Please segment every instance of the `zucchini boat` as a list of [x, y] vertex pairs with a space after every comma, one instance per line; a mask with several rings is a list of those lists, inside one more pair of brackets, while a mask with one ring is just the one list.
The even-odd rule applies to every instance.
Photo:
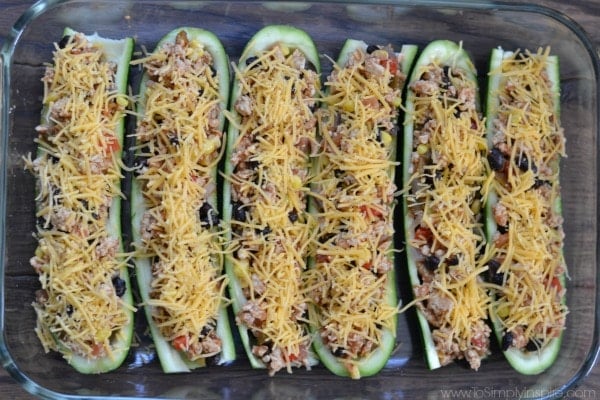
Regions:
[[540, 49], [535, 53], [527, 51], [511, 52], [498, 48], [492, 50], [487, 101], [488, 160], [494, 176], [486, 206], [486, 232], [493, 249], [489, 270], [489, 280], [495, 285], [493, 306], [490, 313], [496, 335], [507, 360], [519, 372], [525, 374], [538, 374], [550, 366], [556, 358], [559, 350], [567, 312], [565, 301], [565, 280], [566, 266], [563, 254], [563, 236], [559, 173], [559, 161], [565, 154], [565, 140], [560, 123], [560, 87], [558, 58], [549, 54], [549, 49]]
[[52, 64], [47, 67], [43, 78], [44, 94], [41, 123], [36, 127], [38, 150], [35, 160], [28, 160], [27, 165], [37, 179], [36, 213], [38, 246], [30, 262], [38, 274], [41, 285], [33, 305], [37, 316], [36, 332], [46, 352], [57, 351], [80, 373], [102, 373], [118, 368], [127, 355], [133, 335], [133, 302], [121, 234], [121, 174], [124, 124], [124, 111], [129, 102], [126, 93], [129, 62], [133, 47], [133, 39], [111, 40], [95, 35], [88, 36], [67, 28], [61, 41], [55, 45]]
[[136, 248], [135, 264], [139, 286], [147, 318], [163, 371], [168, 373], [183, 372], [206, 365], [207, 359], [216, 360], [216, 364], [226, 364], [235, 359], [235, 350], [228, 319], [226, 292], [227, 280], [223, 270], [223, 254], [217, 210], [217, 166], [222, 153], [224, 118], [229, 92], [228, 58], [218, 38], [205, 30], [185, 27], [171, 31], [158, 43], [154, 53], [133, 62], [144, 66], [144, 74], [140, 87], [136, 136], [136, 171], [131, 193], [133, 237]]
[[424, 50], [415, 64], [408, 87], [405, 118], [403, 175], [405, 187], [404, 204], [406, 249], [409, 274], [417, 305], [417, 313], [422, 332], [426, 359], [431, 370], [456, 360], [466, 359], [471, 368], [477, 370], [489, 351], [490, 329], [486, 322], [490, 300], [480, 275], [486, 269], [485, 258], [480, 256], [484, 247], [484, 229], [480, 216], [481, 200], [480, 189], [486, 185], [487, 173], [485, 159], [486, 139], [480, 114], [476, 71], [468, 55], [460, 45], [449, 41], [440, 40], [430, 43]]
[[274, 25], [263, 28], [247, 43], [236, 68], [230, 110], [232, 115], [228, 131], [228, 144], [225, 169], [224, 200], [224, 220], [231, 222], [227, 237], [233, 248], [226, 261], [232, 303], [242, 342], [252, 366], [256, 368], [267, 368], [271, 376], [284, 367], [290, 373], [293, 367], [310, 367], [314, 362], [311, 352], [311, 341], [306, 322], [307, 298], [302, 289], [302, 276], [307, 266], [308, 249], [313, 233], [313, 222], [307, 211], [307, 197], [311, 163], [309, 158], [316, 146], [315, 98], [320, 90], [318, 53], [312, 40], [305, 32], [294, 27]]
[[324, 106], [320, 111], [321, 152], [316, 162], [311, 208], [318, 223], [315, 254], [306, 278], [306, 285], [310, 290], [309, 317], [314, 334], [313, 345], [320, 360], [333, 373], [355, 379], [376, 374], [385, 364], [395, 346], [398, 305], [393, 251], [394, 243], [393, 213], [395, 202], [396, 186], [394, 182], [399, 109], [405, 81], [417, 50], [416, 46], [403, 46], [399, 54], [390, 46], [368, 45], [362, 41], [349, 39], [345, 42], [333, 71], [327, 80], [328, 94], [322, 99]]

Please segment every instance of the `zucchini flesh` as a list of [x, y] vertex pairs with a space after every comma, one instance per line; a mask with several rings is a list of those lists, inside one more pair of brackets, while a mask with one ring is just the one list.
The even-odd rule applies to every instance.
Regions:
[[[558, 354], [562, 339], [562, 328], [558, 335], [535, 346], [527, 346], [519, 348], [511, 345], [516, 339], [513, 333], [507, 334], [506, 321], [510, 316], [510, 311], [498, 309], [503, 306], [499, 302], [503, 295], [503, 288], [498, 288], [493, 294], [496, 301], [490, 311], [490, 316], [496, 337], [501, 346], [507, 360], [514, 369], [523, 374], [539, 374], [552, 365]], [[495, 147], [496, 135], [500, 129], [496, 123], [502, 108], [500, 95], [504, 95], [507, 81], [502, 73], [504, 60], [517, 58], [515, 53], [497, 48], [492, 51], [490, 59], [490, 69], [487, 93], [486, 112], [488, 146], [491, 152]], [[558, 58], [539, 51], [537, 54], [521, 53], [517, 57], [541, 57], [546, 64], [542, 68], [547, 75], [554, 122], [560, 119], [560, 82]], [[495, 245], [497, 240], [502, 234], [494, 214], [494, 209], [501, 201], [501, 196], [493, 184], [489, 191], [485, 209], [486, 223], [486, 238], [493, 246], [493, 257], [502, 257], [500, 251]], [[555, 215], [560, 217], [562, 213], [560, 192], [558, 180], [560, 153], [558, 157], [550, 161], [549, 167], [556, 182], [540, 183], [544, 186], [547, 185], [557, 192], [550, 207]], [[508, 268], [497, 264], [498, 271], [490, 271], [490, 277], [492, 283], [502, 286], [506, 284], [510, 272], [510, 261]], [[553, 261], [546, 264], [556, 263], [565, 270], [562, 245], [558, 252], [558, 257], [552, 257]], [[555, 286], [565, 289], [565, 272], [553, 276], [558, 278], [559, 285], [550, 285], [550, 291]], [[555, 310], [559, 313], [566, 313], [566, 297], [563, 290], [559, 304], [565, 308]], [[538, 171], [529, 168], [524, 171], [519, 168], [524, 175], [530, 170], [534, 172], [536, 182], [545, 182], [544, 177], [537, 177]], [[531, 103], [538, 104], [542, 101], [534, 95], [541, 89], [531, 90]], [[511, 135], [513, 146], [518, 146], [518, 135]], [[490, 159], [490, 163], [498, 164], [497, 160]], [[519, 129], [516, 123], [512, 130]], [[531, 78], [532, 74], [527, 74], [527, 79]], [[554, 141], [560, 143], [562, 138]], [[530, 118], [536, 118], [533, 113]], [[546, 123], [540, 120], [540, 124]], [[507, 229], [511, 229], [510, 223]], [[501, 171], [496, 173], [502, 175]], [[518, 78], [513, 78], [518, 82]]]
[[[251, 212], [247, 205], [234, 208], [238, 201], [233, 190], [234, 176], [237, 171], [233, 161], [236, 156], [236, 147], [243, 136], [255, 134], [240, 131], [243, 119], [236, 106], [247, 87], [247, 83], [241, 84], [245, 72], [255, 68], [262, 68], [262, 63], [274, 62], [272, 56], [278, 59], [282, 53], [293, 64], [288, 55], [297, 50], [305, 57], [306, 65], [290, 68], [289, 82], [294, 82], [300, 85], [306, 84], [308, 75], [316, 80], [315, 85], [319, 85], [318, 80], [320, 65], [318, 54], [314, 42], [305, 32], [292, 26], [272, 25], [259, 30], [249, 41], [240, 57], [232, 87], [232, 96], [230, 104], [231, 117], [228, 132], [228, 140], [225, 161], [225, 176], [223, 188], [223, 219], [231, 223], [225, 237], [227, 242], [237, 241], [241, 244], [242, 236], [238, 231], [243, 226], [251, 226], [257, 234], [273, 236], [266, 243], [276, 240], [274, 235], [280, 235], [281, 226], [275, 226], [273, 233], [258, 211], [249, 217]], [[250, 278], [242, 282], [242, 278], [249, 277], [250, 264], [242, 259], [237, 248], [226, 256], [225, 266], [229, 279], [229, 291], [242, 343], [252, 368], [269, 368], [269, 373], [274, 374], [279, 368], [274, 367], [273, 362], [263, 361], [263, 357], [257, 356], [253, 350], [267, 346], [267, 352], [272, 352], [273, 348], [265, 339], [258, 339], [252, 332], [252, 328], [242, 321], [242, 315], [250, 305], [245, 293], [253, 289], [249, 289]], [[307, 368], [316, 363], [307, 343], [307, 348], [299, 350], [303, 353], [296, 359], [294, 354], [283, 354], [291, 350], [287, 348], [281, 348], [285, 366], [290, 373], [291, 367], [303, 364]], [[304, 208], [295, 208], [294, 220], [299, 224], [307, 224], [308, 216]], [[272, 165], [279, 167], [280, 163], [260, 166], [260, 162], [252, 161], [257, 163], [253, 170], [258, 174], [268, 174]], [[295, 197], [298, 192], [306, 189], [301, 187], [299, 178], [296, 188], [291, 191], [290, 197], [284, 193], [281, 197], [284, 202]], [[265, 135], [265, 141], [269, 141], [266, 124], [259, 123], [256, 128], [256, 135]], [[305, 249], [299, 249], [298, 254], [298, 264], [301, 269], [306, 268], [301, 264], [306, 262]], [[308, 331], [306, 326], [290, 316], [290, 321], [295, 321], [294, 329], [300, 332]], [[299, 93], [294, 88], [280, 95], [291, 101]], [[266, 102], [287, 104], [285, 101], [265, 95]], [[269, 296], [278, 297], [284, 295], [273, 290]], [[298, 238], [289, 240], [305, 241], [303, 232]], [[267, 315], [266, 319], [277, 319], [272, 315]], [[294, 172], [290, 171], [285, 176], [293, 176]], [[253, 223], [243, 222], [250, 217]], [[236, 178], [240, 183], [248, 180]], [[295, 233], [297, 228], [292, 226], [291, 231]], [[266, 112], [264, 118], [270, 117], [270, 113]], [[308, 333], [299, 333], [306, 338]], [[255, 96], [248, 92], [247, 97]], [[299, 347], [306, 345], [302, 341]], [[267, 322], [266, 327], [270, 329]]]
[[[121, 198], [117, 195], [109, 202], [106, 229], [109, 238], [116, 241], [116, 257], [121, 266], [118, 270], [118, 274], [112, 277], [112, 283], [115, 293], [122, 291], [119, 302], [127, 321], [119, 330], [112, 332], [109, 338], [110, 353], [98, 356], [87, 357], [73, 350], [70, 344], [63, 341], [58, 334], [50, 333], [56, 348], [74, 369], [81, 373], [88, 374], [97, 374], [111, 371], [119, 367], [127, 356], [133, 335], [134, 326], [133, 299], [127, 267], [123, 254], [123, 243], [121, 229]], [[102, 60], [112, 62], [116, 67], [114, 79], [115, 91], [118, 95], [125, 96], [127, 88], [128, 72], [128, 65], [133, 49], [133, 39], [129, 38], [115, 40], [101, 37], [97, 34], [83, 36], [89, 43], [100, 48], [102, 52]], [[124, 115], [121, 110], [116, 112], [121, 113], [112, 132], [112, 142], [107, 142], [114, 160], [121, 160], [124, 137]], [[51, 104], [44, 104], [42, 111], [42, 117], [41, 126], [50, 126], [54, 123], [50, 120]], [[65, 28], [60, 46], [64, 48], [74, 35], [83, 35], [69, 28]], [[40, 144], [37, 153], [38, 158], [50, 153], [47, 145]], [[69, 304], [67, 310], [67, 319], [77, 311], [73, 305]], [[46, 231], [48, 225], [48, 219], [41, 228]], [[40, 328], [39, 334], [44, 335], [45, 328]], [[122, 98], [118, 96], [117, 103]], [[116, 281], [121, 288], [116, 287]]]
[[[379, 259], [367, 261], [368, 267], [356, 266], [356, 259], [339, 267], [333, 266], [336, 262], [332, 260], [319, 262], [319, 250], [311, 259], [311, 270], [308, 274], [309, 287], [320, 287], [312, 291], [318, 292], [309, 305], [309, 318], [313, 335], [313, 346], [320, 360], [329, 370], [337, 375], [358, 378], [374, 375], [383, 368], [395, 346], [397, 315], [393, 310], [397, 307], [396, 276], [393, 264], [393, 241], [391, 235], [388, 250], [375, 249], [365, 242], [342, 250], [348, 252], [365, 249], [379, 253], [385, 258], [390, 269], [382, 274], [374, 268], [382, 267], [384, 262]], [[336, 68], [343, 69], [351, 58], [364, 60], [366, 53], [380, 52], [369, 57], [369, 68], [363, 60], [360, 69], [352, 67], [347, 68], [355, 77], [346, 74], [349, 83], [367, 81], [376, 88], [381, 80], [389, 91], [380, 95], [387, 99], [387, 93], [395, 93], [395, 98], [381, 104], [381, 109], [388, 110], [387, 121], [394, 125], [380, 129], [373, 123], [365, 125], [363, 136], [375, 141], [364, 145], [380, 147], [384, 146], [382, 163], [389, 162], [383, 167], [391, 185], [394, 181], [397, 138], [396, 123], [404, 82], [413, 61], [418, 47], [411, 45], [402, 46], [400, 58], [392, 49], [378, 46], [369, 48], [363, 41], [348, 39], [339, 54]], [[371, 311], [377, 320], [369, 322], [382, 325], [380, 329], [368, 333], [369, 337], [378, 336], [379, 343], [364, 355], [357, 356], [337, 354], [346, 351], [340, 343], [326, 344], [321, 333], [323, 329], [332, 329], [327, 325], [336, 323], [341, 325], [346, 322], [331, 318], [329, 312], [318, 298], [332, 299], [344, 294], [333, 293], [333, 289], [320, 289], [322, 285], [339, 286], [343, 281], [336, 283], [336, 273], [329, 275], [323, 265], [331, 262], [333, 268], [347, 269], [347, 274], [354, 276], [362, 283], [365, 279], [384, 280], [385, 293], [382, 299], [373, 296], [374, 301], [379, 301], [384, 304], [369, 304], [366, 310], [362, 308], [370, 297], [347, 299], [356, 310], [349, 310], [348, 318], [356, 318], [355, 312]], [[332, 133], [336, 132], [335, 120], [350, 121], [360, 118], [364, 111], [354, 100], [359, 103], [367, 98], [360, 89], [353, 89], [343, 101], [330, 89], [324, 100], [324, 121], [320, 128], [324, 148], [331, 148], [330, 152], [325, 151], [317, 158], [315, 172], [316, 179], [312, 184], [317, 196], [311, 200], [311, 210], [318, 220], [319, 213], [336, 212], [338, 205], [333, 202], [325, 208], [322, 200], [317, 207], [319, 193], [333, 176], [344, 173], [353, 176], [352, 167], [359, 162], [352, 151], [345, 151], [336, 146], [335, 150], [325, 144], [334, 141]], [[382, 199], [382, 204], [386, 209], [381, 217], [365, 217], [369, 226], [376, 226], [384, 218], [392, 236], [393, 203], [387, 204]], [[326, 253], [333, 250], [327, 229], [331, 227], [326, 217], [320, 217], [324, 220], [317, 225], [324, 229], [317, 237], [317, 242], [326, 241], [318, 246]], [[374, 59], [382, 66], [380, 74], [373, 72], [377, 67], [370, 64]], [[367, 284], [363, 285], [357, 283], [361, 290], [367, 290]], [[361, 210], [353, 210], [354, 214], [361, 215]], [[372, 173], [376, 173], [380, 170], [375, 167]], [[343, 172], [345, 166], [351, 169]], [[384, 316], [386, 310], [392, 312]], [[379, 205], [369, 204], [375, 208]], [[360, 273], [355, 276], [352, 271]], [[370, 342], [364, 337], [365, 343]]]
[[[468, 55], [460, 45], [450, 41], [440, 40], [429, 43], [415, 63], [405, 103], [403, 173], [404, 191], [403, 204], [408, 272], [418, 306], [416, 312], [421, 329], [426, 361], [430, 369], [436, 369], [455, 359], [467, 358], [472, 368], [477, 369], [481, 360], [489, 351], [489, 328], [486, 323], [488, 297], [478, 276], [485, 268], [479, 254], [482, 249], [483, 228], [478, 221], [477, 201], [479, 188], [485, 176], [483, 125], [478, 114], [479, 98], [475, 69]], [[435, 196], [436, 201], [456, 201], [461, 206], [450, 205], [449, 209], [459, 211], [448, 213], [444, 220], [456, 221], [455, 226], [470, 226], [461, 233], [472, 248], [457, 245], [452, 234], [448, 235], [434, 218], [436, 211], [429, 210], [430, 204], [437, 204], [429, 197], [439, 188], [446, 190]], [[460, 104], [468, 110], [472, 123], [470, 129], [465, 126], [464, 137], [472, 137], [454, 153], [450, 145], [440, 144], [432, 153], [431, 138], [454, 134], [443, 121], [461, 120], [464, 108], [453, 108]], [[424, 124], [417, 129], [417, 104], [432, 104], [437, 101], [443, 104], [431, 120], [435, 123], [428, 133]], [[475, 166], [463, 175], [474, 174], [477, 178], [467, 181], [453, 166], [456, 161], [452, 154], [469, 153]], [[459, 84], [471, 91], [473, 106], [467, 107], [467, 101], [460, 100], [461, 94], [451, 92], [456, 77]], [[442, 287], [453, 286], [460, 287], [450, 300], [431, 283], [434, 279]], [[453, 312], [458, 309], [467, 313], [468, 324], [452, 325]], [[437, 98], [427, 92], [427, 86], [415, 87], [422, 79], [436, 81], [434, 93], [440, 93]], [[452, 349], [455, 344], [460, 348], [474, 349], [475, 353]], [[442, 193], [460, 193], [455, 197], [443, 199]], [[460, 265], [459, 277], [455, 278], [451, 272]], [[417, 168], [423, 168], [428, 176], [419, 176]], [[431, 73], [428, 69], [433, 63], [438, 69]], [[474, 293], [472, 300], [467, 293]], [[466, 195], [461, 189], [470, 191]], [[459, 92], [462, 87], [454, 87]], [[422, 97], [416, 95], [417, 89]]]
[[[151, 291], [153, 278], [152, 269], [152, 257], [138, 251], [143, 248], [142, 232], [144, 215], [149, 209], [148, 204], [144, 196], [142, 183], [136, 178], [132, 181], [131, 202], [131, 212], [134, 244], [138, 249], [135, 259], [136, 272], [140, 294], [144, 303], [144, 310], [156, 349], [163, 371], [167, 373], [187, 372], [191, 370], [205, 365], [206, 360], [203, 356], [192, 361], [181, 346], [178, 350], [173, 346], [174, 341], [167, 338], [162, 334], [153, 317], [156, 308], [152, 304]], [[219, 104], [221, 112], [218, 118], [218, 126], [212, 128], [223, 131], [225, 120], [223, 112], [226, 108], [229, 94], [229, 75], [228, 58], [219, 39], [213, 34], [202, 29], [183, 27], [171, 31], [160, 40], [155, 51], [159, 51], [165, 44], [175, 43], [176, 39], [180, 33], [184, 32], [189, 43], [196, 43], [202, 46], [212, 57], [214, 71], [219, 83], [218, 90]], [[217, 313], [214, 317], [216, 336], [221, 342], [221, 349], [216, 358], [218, 364], [227, 364], [236, 358], [234, 342], [229, 324], [226, 301], [222, 300]], [[140, 84], [138, 114], [143, 117], [146, 107], [146, 97], [147, 87], [150, 77], [146, 71]], [[216, 185], [217, 179], [217, 160], [213, 160], [205, 168], [209, 181]], [[207, 195], [206, 201], [214, 211], [218, 209], [216, 189]], [[222, 256], [219, 249], [217, 254], [210, 254], [211, 263], [221, 268], [222, 262]], [[218, 233], [216, 225], [212, 221], [208, 228], [212, 233], [214, 239]], [[137, 153], [140, 157], [143, 150], [138, 148]], [[214, 248], [219, 248], [221, 244], [217, 244]], [[138, 138], [138, 147], [140, 143]]]

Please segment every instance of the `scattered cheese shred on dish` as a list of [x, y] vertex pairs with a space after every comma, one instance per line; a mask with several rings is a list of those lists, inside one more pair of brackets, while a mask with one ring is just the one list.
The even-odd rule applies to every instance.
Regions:
[[421, 67], [420, 78], [408, 87], [414, 94], [415, 113], [412, 161], [407, 202], [414, 224], [414, 235], [408, 244], [415, 258], [421, 284], [414, 288], [419, 307], [426, 317], [432, 329], [432, 334], [441, 366], [454, 360], [465, 358], [473, 369], [478, 369], [482, 358], [488, 354], [490, 329], [486, 323], [489, 298], [479, 275], [486, 270], [484, 257], [479, 257], [484, 245], [482, 225], [478, 217], [480, 206], [480, 191], [486, 184], [485, 148], [484, 126], [476, 109], [477, 84], [468, 79], [465, 71], [454, 67], [434, 63]]
[[566, 271], [562, 250], [564, 237], [560, 204], [559, 161], [565, 154], [565, 140], [558, 116], [558, 98], [548, 75], [548, 66], [557, 60], [549, 55], [549, 47], [536, 53], [526, 52], [506, 53], [499, 69], [489, 72], [493, 76], [499, 76], [500, 86], [497, 93], [493, 93], [499, 100], [497, 117], [493, 122], [492, 150], [489, 157], [495, 171], [494, 190], [499, 200], [493, 207], [494, 219], [499, 228], [493, 239], [494, 249], [491, 276], [492, 282], [498, 285], [495, 307], [505, 330], [502, 349], [513, 347], [534, 351], [544, 347], [550, 340], [559, 336], [564, 328], [567, 309], [563, 302], [565, 290], [562, 278]]
[[313, 182], [317, 206], [318, 232], [314, 267], [307, 273], [306, 284], [317, 311], [317, 321], [310, 321], [320, 328], [318, 333], [333, 354], [345, 364], [352, 377], [357, 378], [361, 376], [354, 364], [357, 360], [367, 357], [380, 346], [384, 330], [395, 332], [396, 303], [389, 303], [389, 271], [394, 268], [392, 251], [394, 230], [392, 220], [394, 197], [396, 187], [393, 180], [398, 111], [405, 76], [401, 71], [402, 57], [390, 47], [378, 47], [368, 53], [365, 48], [360, 48], [351, 53], [345, 65], [336, 65], [326, 84], [329, 88], [329, 95], [323, 98], [326, 108], [321, 109], [320, 128], [322, 149], [318, 162], [318, 173]]
[[232, 263], [247, 301], [236, 317], [238, 323], [246, 326], [253, 335], [253, 354], [267, 365], [270, 375], [285, 367], [290, 372], [293, 366], [309, 366], [308, 356], [310, 340], [305, 322], [306, 297], [300, 288], [312, 233], [312, 221], [306, 210], [310, 165], [309, 157], [316, 144], [316, 120], [313, 114], [314, 99], [319, 89], [318, 76], [301, 51], [281, 44], [276, 45], [248, 59], [245, 66], [235, 70], [242, 91], [233, 105], [241, 118], [238, 137], [231, 158], [233, 173], [231, 177], [233, 208], [232, 224], [234, 253]]
[[121, 253], [120, 233], [111, 213], [113, 199], [120, 196], [121, 143], [115, 132], [128, 100], [118, 94], [115, 82], [116, 64], [106, 61], [101, 47], [94, 45], [81, 34], [66, 36], [53, 53], [53, 64], [47, 67], [44, 77], [43, 122], [37, 127], [39, 148], [37, 158], [26, 165], [37, 177], [38, 248], [30, 262], [38, 274], [42, 287], [36, 294], [34, 306], [37, 316], [36, 332], [46, 351], [53, 350], [71, 353], [89, 359], [113, 356], [113, 342], [122, 339], [120, 330], [130, 323], [129, 305], [121, 299], [127, 289], [126, 282], [118, 275], [126, 262], [126, 256]]
[[222, 249], [216, 226], [218, 222], [215, 199], [216, 181], [215, 166], [219, 159], [222, 139], [219, 116], [221, 115], [218, 77], [212, 70], [213, 58], [200, 42], [188, 38], [186, 31], [181, 31], [172, 42], [165, 43], [154, 53], [134, 63], [142, 63], [149, 78], [142, 103], [143, 111], [136, 134], [141, 162], [137, 171], [147, 208], [141, 222], [142, 246], [137, 250], [139, 255], [152, 258], [152, 280], [148, 305], [152, 307], [153, 319], [161, 333], [176, 349], [184, 353], [191, 361], [216, 355], [220, 352], [222, 343], [216, 332], [216, 324], [219, 308], [223, 303], [226, 279], [222, 272]]

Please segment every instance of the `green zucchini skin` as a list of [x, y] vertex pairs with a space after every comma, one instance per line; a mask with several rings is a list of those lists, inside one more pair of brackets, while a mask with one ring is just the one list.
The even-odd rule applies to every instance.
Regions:
[[[553, 339], [540, 351], [533, 351], [529, 352], [511, 347], [503, 352], [506, 359], [515, 370], [524, 375], [533, 375], [540, 374], [552, 365], [557, 358], [561, 345], [563, 334]], [[492, 149], [492, 139], [494, 132], [493, 122], [498, 113], [499, 101], [496, 95], [501, 84], [500, 74], [491, 72], [499, 69], [505, 57], [512, 55], [512, 52], [505, 51], [500, 48], [496, 48], [491, 51], [490, 62], [490, 71], [488, 83], [486, 102], [486, 126], [488, 142], [488, 147]], [[548, 56], [546, 71], [551, 82], [554, 104], [554, 114], [560, 117], [560, 81], [559, 62], [557, 56]], [[498, 228], [493, 215], [493, 206], [497, 204], [498, 200], [496, 193], [490, 188], [485, 208], [485, 224], [487, 241], [491, 242]], [[495, 335], [499, 344], [503, 341], [504, 330], [495, 308], [491, 306], [490, 317]], [[554, 204], [554, 211], [562, 215], [561, 197], [558, 196]], [[565, 274], [562, 274], [559, 279], [564, 288], [566, 281]], [[566, 296], [563, 296], [562, 303], [566, 303]], [[558, 164], [554, 167], [558, 169]]]
[[[57, 339], [56, 343], [63, 356], [74, 369], [83, 374], [99, 374], [109, 372], [118, 368], [126, 358], [132, 341], [134, 329], [134, 313], [129, 308], [125, 308], [130, 321], [116, 335], [113, 341], [113, 352], [112, 356], [90, 359], [74, 353], [66, 346]], [[116, 39], [110, 39], [102, 37], [96, 34], [85, 36], [90, 43], [99, 45], [103, 48], [106, 59], [113, 62], [117, 65], [115, 83], [119, 94], [127, 94], [129, 63], [132, 54], [134, 42], [132, 38]], [[112, 200], [109, 212], [107, 230], [111, 236], [118, 239], [118, 252], [122, 254], [124, 247], [121, 228], [121, 198], [117, 196]], [[119, 277], [125, 282], [126, 290], [121, 298], [124, 304], [133, 307], [133, 298], [128, 269], [125, 265], [119, 272]], [[124, 140], [125, 121], [123, 116], [116, 127], [114, 133], [119, 142], [119, 149], [114, 151], [118, 158], [122, 158], [122, 151]], [[42, 123], [48, 123], [49, 111], [45, 106], [42, 112]], [[71, 36], [80, 33], [68, 27], [63, 31], [63, 36]], [[37, 155], [40, 155], [40, 148]]]
[[[182, 27], [173, 30], [167, 34], [158, 42], [156, 49], [160, 49], [164, 43], [174, 42], [177, 34], [183, 30], [187, 33], [189, 40], [196, 40], [204, 45], [207, 50], [211, 53], [220, 84], [219, 91], [221, 99], [221, 110], [227, 110], [230, 78], [228, 57], [219, 39], [211, 32], [197, 28], [187, 27]], [[161, 334], [152, 317], [152, 307], [145, 305], [144, 311], [162, 368], [165, 373], [174, 373], [187, 372], [205, 365], [204, 360], [191, 361], [171, 345]], [[217, 322], [217, 334], [222, 342], [222, 349], [216, 364], [223, 365], [233, 362], [236, 357], [235, 345], [230, 327], [226, 303], [221, 305]], [[133, 177], [131, 193], [131, 211], [132, 235], [134, 244], [141, 245], [141, 224], [142, 218], [147, 209], [140, 184], [137, 179]], [[147, 303], [150, 299], [150, 287], [152, 279], [151, 259], [142, 257], [135, 257], [136, 273], [140, 294], [143, 302]], [[149, 76], [144, 74], [140, 83], [139, 96], [140, 100], [137, 107], [138, 115], [143, 115], [145, 107], [143, 101]], [[208, 201], [214, 209], [218, 209], [216, 190]], [[219, 118], [219, 129], [223, 130], [225, 123], [225, 118], [223, 112]], [[212, 179], [216, 183], [217, 175], [217, 168], [216, 163], [211, 172]]]
[[[247, 59], [268, 49], [276, 43], [281, 43], [293, 48], [299, 49], [316, 69], [316, 73], [320, 72], [320, 61], [316, 47], [311, 37], [305, 32], [292, 26], [284, 25], [269, 25], [257, 32], [247, 43], [239, 59], [238, 64], [239, 69], [244, 69]], [[233, 176], [233, 167], [231, 160], [235, 144], [240, 134], [238, 127], [241, 121], [241, 116], [235, 111], [234, 104], [241, 94], [241, 87], [238, 79], [233, 79], [230, 102], [230, 122], [228, 126], [227, 145], [224, 166], [225, 177]], [[225, 269], [229, 279], [229, 291], [234, 315], [238, 314], [247, 301], [242, 291], [242, 287], [236, 276], [233, 263], [232, 254], [228, 253], [225, 258]], [[238, 323], [238, 329], [243, 346], [251, 366], [256, 369], [262, 369], [266, 368], [265, 364], [252, 353], [252, 346], [249, 329]], [[224, 179], [223, 188], [223, 206], [222, 213], [224, 222], [232, 221], [233, 210], [232, 203], [232, 189], [230, 179]], [[226, 230], [226, 242], [232, 242], [232, 229], [230, 225]], [[310, 364], [315, 365], [317, 360], [311, 359]]]
[[[408, 85], [420, 78], [421, 68], [436, 60], [440, 64], [458, 67], [465, 71], [468, 79], [476, 82], [476, 71], [466, 51], [456, 43], [448, 40], [437, 40], [428, 44], [422, 52], [415, 63]], [[411, 156], [413, 144], [413, 134], [414, 130], [413, 117], [415, 111], [414, 102], [414, 94], [409, 90], [406, 97], [405, 104], [404, 135], [402, 167], [402, 181], [406, 183], [410, 178], [409, 166], [411, 165]], [[421, 331], [426, 361], [430, 370], [442, 367], [437, 353], [430, 326], [423, 312], [417, 308], [416, 312]], [[409, 277], [412, 286], [420, 285], [420, 280], [415, 259], [413, 254], [416, 250], [407, 245], [406, 254]], [[404, 227], [406, 242], [415, 236], [412, 228], [414, 221], [409, 212], [406, 196], [402, 196], [402, 201], [404, 220]], [[479, 95], [477, 91], [476, 96], [476, 104], [479, 109]]]
[[[367, 357], [356, 362], [356, 367], [361, 377], [368, 377], [376, 374], [384, 367], [396, 345], [396, 331], [387, 329], [383, 333], [381, 345]], [[338, 376], [349, 377], [350, 374], [342, 359], [335, 356], [323, 341], [319, 332], [320, 327], [310, 323], [310, 327], [313, 334], [313, 347], [320, 360], [328, 370]], [[367, 44], [361, 40], [347, 39], [341, 50], [336, 63], [341, 66], [345, 65], [349, 57], [358, 49], [367, 50]], [[396, 306], [398, 302], [396, 283], [396, 272], [394, 268], [387, 273], [386, 301], [389, 305]], [[403, 45], [400, 51], [404, 56], [400, 70], [407, 76], [413, 63], [418, 47], [414, 45]], [[390, 152], [390, 160], [395, 161], [397, 157], [397, 135], [392, 135], [392, 140], [388, 147]], [[317, 320], [317, 307], [313, 304], [309, 304], [309, 320], [313, 321]], [[312, 200], [309, 206], [312, 213], [317, 212], [315, 204]], [[391, 168], [388, 173], [393, 181], [395, 174], [395, 168]], [[318, 160], [315, 164], [315, 175], [319, 174], [319, 164]], [[310, 267], [314, 267], [315, 261], [311, 256]], [[393, 326], [397, 325], [397, 316], [394, 316]], [[393, 260], [394, 256], [391, 251], [389, 257]]]

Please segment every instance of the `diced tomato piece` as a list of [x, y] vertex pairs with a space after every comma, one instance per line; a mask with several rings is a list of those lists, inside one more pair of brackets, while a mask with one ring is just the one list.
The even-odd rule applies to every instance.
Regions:
[[550, 286], [553, 288], [556, 288], [557, 292], [561, 291], [562, 289], [562, 285], [559, 278], [555, 276], [555, 277], [552, 278]]
[[368, 217], [377, 218], [382, 219], [383, 215], [380, 210], [377, 209], [373, 207], [366, 205], [362, 205], [359, 209], [362, 214]]
[[361, 102], [365, 107], [373, 109], [378, 109], [380, 106], [379, 102], [377, 98], [373, 96], [369, 96], [362, 99]]
[[419, 226], [415, 231], [415, 240], [421, 241], [430, 242], [433, 237], [433, 235], [432, 231], [428, 228]]
[[173, 347], [177, 350], [180, 351], [186, 351], [188, 348], [188, 336], [186, 335], [183, 335], [176, 337], [172, 342]]
[[97, 357], [102, 355], [104, 350], [103, 345], [102, 343], [94, 343], [92, 346], [92, 352], [91, 352], [93, 356]]
[[381, 65], [389, 70], [392, 75], [396, 75], [398, 71], [398, 61], [394, 58], [389, 58], [387, 59], [381, 59], [380, 61], [380, 65]]
[[471, 340], [472, 345], [479, 348], [483, 348], [485, 343], [483, 337], [473, 337]]
[[366, 262], [366, 263], [362, 265], [362, 267], [368, 270], [370, 270], [373, 266], [373, 265], [372, 261], [370, 261]]
[[119, 150], [120, 150], [120, 145], [118, 140], [114, 135], [110, 134], [109, 135], [105, 135], [106, 140], [105, 143], [104, 148], [108, 154], [110, 154]]
[[332, 261], [332, 257], [329, 255], [318, 254], [316, 257], [318, 263], [328, 263]]

